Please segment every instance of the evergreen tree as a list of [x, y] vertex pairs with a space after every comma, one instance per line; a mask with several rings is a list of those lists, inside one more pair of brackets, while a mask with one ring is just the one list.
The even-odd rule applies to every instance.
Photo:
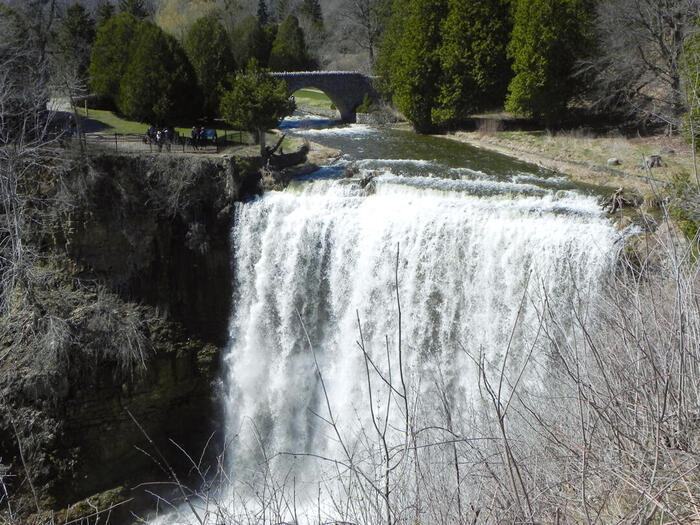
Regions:
[[205, 115], [212, 116], [218, 114], [219, 104], [218, 84], [234, 71], [236, 66], [229, 44], [229, 37], [216, 15], [212, 14], [197, 20], [189, 30], [184, 47], [197, 76], [198, 83], [202, 97], [202, 107]]
[[284, 117], [291, 114], [294, 110], [295, 106], [288, 96], [285, 81], [277, 80], [258, 67], [256, 60], [251, 60], [245, 72], [236, 75], [235, 79], [231, 79], [232, 88], [222, 94], [220, 111], [223, 118], [234, 127], [257, 133], [259, 138], [261, 156], [266, 157], [265, 140], [265, 131], [278, 125]]
[[95, 18], [96, 22], [96, 26], [98, 29], [102, 26], [115, 14], [115, 10], [114, 5], [109, 2], [104, 2], [98, 7]]
[[274, 41], [270, 55], [269, 61], [269, 65], [272, 70], [279, 71], [298, 71], [307, 69], [311, 63], [308, 57], [303, 31], [300, 28], [298, 19], [294, 16], [290, 14], [280, 26]]
[[513, 59], [513, 71], [515, 75], [509, 85], [505, 109], [516, 113], [552, 121], [565, 114], [567, 104], [576, 91], [577, 84], [572, 77], [573, 67], [577, 59], [583, 57], [590, 46], [590, 27], [593, 11], [590, 0], [516, 0], [514, 12], [514, 22], [511, 41], [508, 47], [509, 56]]
[[119, 8], [120, 12], [126, 12], [139, 19], [143, 19], [147, 18], [150, 14], [145, 4], [144, 0], [119, 0]]
[[253, 58], [263, 67], [268, 64], [275, 26], [268, 26], [264, 28], [255, 17], [249, 15], [242, 20], [236, 27], [233, 33], [232, 38], [233, 48], [235, 60], [238, 64], [247, 64]]
[[377, 68], [382, 80], [384, 91], [390, 94], [394, 103], [420, 134], [434, 130], [433, 113], [439, 94], [438, 80], [441, 74], [439, 51], [441, 40], [440, 27], [446, 12], [447, 0], [395, 0], [392, 7], [392, 15], [382, 46]]
[[259, 0], [258, 3], [257, 14], [256, 18], [257, 18], [259, 24], [264, 27], [268, 24], [270, 19], [267, 7], [265, 0]]
[[275, 11], [275, 20], [278, 21], [284, 20], [288, 16], [290, 7], [289, 0], [278, 0]]
[[323, 27], [323, 18], [320, 4], [319, 0], [303, 0], [300, 11], [302, 15], [307, 17], [312, 23], [314, 25], [318, 27]]
[[509, 5], [507, 0], [484, 0], [480, 2], [465, 2], [461, 0], [448, 0], [448, 13], [442, 27], [442, 42], [439, 53], [442, 72], [437, 108], [433, 112], [433, 121], [439, 124], [457, 123], [474, 111], [500, 106], [504, 101], [508, 84], [512, 75], [506, 53], [506, 49], [510, 35]]
[[64, 65], [67, 61], [72, 64], [79, 79], [87, 79], [89, 70], [91, 49], [96, 36], [95, 23], [83, 5], [77, 2], [67, 8], [56, 37], [56, 47]]
[[129, 13], [120, 13], [110, 19], [97, 30], [97, 35], [92, 49], [90, 67], [90, 84], [94, 92], [114, 106], [118, 106], [120, 83], [129, 61], [131, 45], [136, 35], [140, 22]]
[[122, 113], [131, 118], [145, 123], [166, 124], [195, 117], [198, 109], [198, 97], [196, 75], [184, 51], [175, 38], [165, 33], [153, 23], [145, 22], [140, 26], [128, 67], [121, 81], [120, 87], [119, 108]]

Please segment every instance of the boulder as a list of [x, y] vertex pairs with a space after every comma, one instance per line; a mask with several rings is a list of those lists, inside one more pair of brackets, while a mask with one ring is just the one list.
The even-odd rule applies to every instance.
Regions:
[[648, 157], [645, 157], [643, 163], [641, 167], [644, 169], [650, 169], [654, 167], [664, 167], [665, 165], [662, 160], [660, 155], [652, 155]]

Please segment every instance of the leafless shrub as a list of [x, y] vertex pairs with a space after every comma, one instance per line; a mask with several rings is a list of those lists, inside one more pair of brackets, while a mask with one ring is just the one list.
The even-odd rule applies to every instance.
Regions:
[[41, 195], [37, 192], [42, 172], [55, 165], [58, 157], [52, 148], [60, 135], [54, 128], [52, 114], [45, 109], [48, 98], [48, 66], [45, 54], [46, 34], [50, 29], [53, 6], [46, 9], [34, 2], [24, 9], [32, 9], [32, 19], [22, 15], [22, 11], [11, 11], [2, 5], [3, 14], [0, 18], [0, 118], [0, 247], [0, 312], [8, 313], [18, 300], [32, 302], [30, 280], [37, 252], [28, 240], [31, 231], [37, 228], [36, 219], [30, 212], [40, 206]]
[[93, 362], [104, 360], [116, 360], [125, 376], [129, 376], [138, 371], [145, 369], [150, 349], [145, 321], [140, 317], [139, 312], [133, 305], [123, 302], [113, 294], [98, 287], [96, 300], [71, 312], [70, 321], [79, 337], [83, 353], [93, 357]]
[[600, 54], [593, 60], [583, 65], [581, 69], [596, 76], [597, 104], [604, 109], [621, 107], [631, 112], [667, 125], [678, 130], [681, 116], [686, 109], [682, 86], [681, 59], [685, 40], [694, 31], [700, 3], [696, 0], [613, 0], [598, 3], [596, 28], [600, 42]]
[[[674, 246], [656, 239], [667, 261], [664, 273], [654, 275], [622, 274], [611, 280], [601, 302], [594, 302], [584, 309], [576, 298], [571, 304], [572, 320], [567, 312], [555, 311], [545, 295], [541, 308], [542, 334], [541, 354], [549, 356], [545, 361], [531, 363], [541, 382], [540, 387], [517, 388], [512, 379], [498, 372], [489, 380], [486, 366], [482, 366], [483, 383], [493, 403], [484, 429], [491, 435], [500, 427], [503, 440], [490, 442], [496, 450], [480, 449], [481, 463], [473, 466], [491, 471], [491, 491], [518, 502], [518, 520], [533, 521], [553, 519], [547, 513], [555, 509], [558, 517], [590, 523], [618, 521], [638, 523], [670, 519], [677, 523], [697, 519], [700, 476], [697, 449], [700, 432], [700, 309], [698, 305], [698, 269], [686, 252], [674, 252]], [[494, 382], [505, 380], [513, 392], [507, 403], [496, 402]], [[509, 436], [502, 431], [503, 425], [513, 430]]]

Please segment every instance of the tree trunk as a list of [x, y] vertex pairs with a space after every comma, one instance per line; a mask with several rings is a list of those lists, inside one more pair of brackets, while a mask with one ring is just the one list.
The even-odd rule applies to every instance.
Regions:
[[264, 128], [259, 128], [258, 133], [259, 137], [260, 151], [260, 155], [264, 160], [267, 156], [266, 147], [266, 139], [265, 135], [266, 131]]

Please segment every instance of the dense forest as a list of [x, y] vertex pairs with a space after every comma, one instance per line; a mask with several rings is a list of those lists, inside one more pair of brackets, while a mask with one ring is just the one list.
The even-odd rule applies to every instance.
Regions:
[[[515, 116], [530, 118], [547, 126], [602, 118], [630, 122], [635, 126], [666, 126], [670, 132], [683, 131], [692, 139], [698, 134], [699, 0], [486, 0], [478, 3], [453, 0], [205, 0], [194, 1], [174, 0], [89, 0], [60, 3], [47, 36], [54, 69], [54, 90], [71, 96], [95, 92], [101, 103], [141, 122], [161, 122], [205, 116], [219, 117], [219, 92], [232, 84], [232, 74], [245, 69], [251, 58], [270, 70], [351, 69], [376, 75], [379, 89], [419, 132], [460, 128], [473, 114], [505, 110]], [[23, 1], [6, 3], [22, 11]]]
[[697, 97], [698, 15], [700, 4], [694, 0], [669, 1], [655, 0], [630, 1], [622, 0], [492, 0], [475, 3], [446, 0], [396, 0], [393, 4], [377, 69], [395, 103], [419, 130], [458, 125], [470, 113], [503, 107], [514, 114], [535, 118], [549, 124], [567, 119], [578, 111], [589, 115], [618, 113], [620, 117], [631, 117], [664, 123], [675, 130], [683, 127], [684, 114], [697, 115]]

